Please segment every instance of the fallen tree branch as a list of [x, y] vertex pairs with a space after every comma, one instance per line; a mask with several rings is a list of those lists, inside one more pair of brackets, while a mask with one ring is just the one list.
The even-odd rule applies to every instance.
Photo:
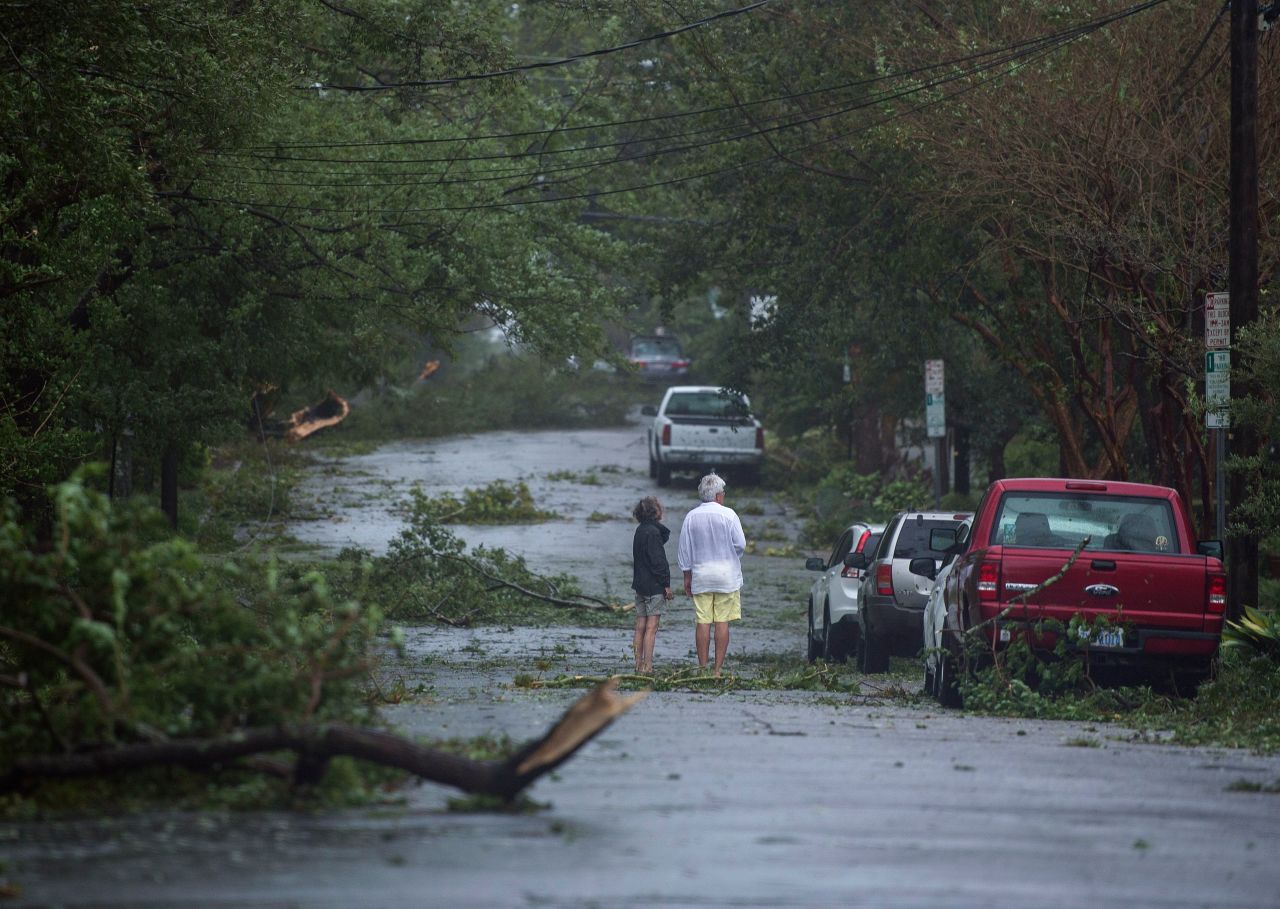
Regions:
[[87, 685], [98, 701], [105, 715], [114, 717], [115, 709], [111, 696], [105, 683], [89, 665], [75, 655], [70, 654], [43, 640], [18, 629], [0, 625], [0, 636], [43, 652], [72, 669]]
[[509, 801], [543, 775], [555, 769], [645, 695], [618, 696], [616, 679], [610, 679], [576, 701], [547, 733], [504, 761], [476, 761], [420, 745], [394, 734], [340, 723], [299, 724], [243, 729], [221, 738], [176, 740], [128, 745], [79, 754], [21, 756], [0, 777], [0, 792], [13, 791], [40, 779], [79, 777], [133, 771], [155, 766], [176, 765], [199, 771], [216, 770], [242, 758], [278, 751], [293, 751], [299, 756], [293, 772], [296, 782], [313, 782], [332, 757], [347, 756], [406, 771], [419, 777], [476, 794], [492, 795]]
[[620, 608], [603, 600], [583, 594], [574, 594], [575, 599], [567, 599], [538, 593], [487, 571], [465, 557], [443, 553], [439, 557], [462, 563], [477, 573], [499, 586], [515, 590], [522, 594], [551, 604], [568, 608], [579, 608], [595, 610], [621, 611]]

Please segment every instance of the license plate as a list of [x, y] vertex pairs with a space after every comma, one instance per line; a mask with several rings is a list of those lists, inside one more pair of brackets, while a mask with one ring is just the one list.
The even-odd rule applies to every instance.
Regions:
[[1119, 649], [1124, 647], [1124, 637], [1123, 630], [1116, 628], [1100, 630], [1093, 634], [1089, 628], [1080, 628], [1080, 637], [1087, 642], [1092, 648], [1102, 648]]

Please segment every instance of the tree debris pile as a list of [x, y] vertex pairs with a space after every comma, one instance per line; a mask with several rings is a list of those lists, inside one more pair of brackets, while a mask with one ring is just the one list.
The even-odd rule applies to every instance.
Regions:
[[[473, 761], [420, 745], [380, 730], [365, 687], [384, 628], [381, 611], [335, 595], [324, 577], [314, 573], [292, 578], [273, 565], [207, 567], [190, 544], [168, 537], [158, 512], [112, 505], [80, 477], [55, 489], [56, 524], [49, 544], [23, 531], [10, 504], [0, 525], [0, 589], [5, 606], [0, 635], [0, 791], [28, 791], [38, 781], [175, 765], [204, 772], [234, 767], [290, 777], [293, 784], [316, 784], [335, 757], [353, 757], [477, 793], [509, 800], [538, 777], [565, 760], [635, 701], [615, 695], [616, 680], [581, 699], [549, 733], [505, 761]], [[296, 756], [291, 766], [266, 756], [281, 750]], [[253, 589], [254, 596], [237, 597], [236, 589]], [[255, 570], [263, 575], [247, 580], [243, 574]]]

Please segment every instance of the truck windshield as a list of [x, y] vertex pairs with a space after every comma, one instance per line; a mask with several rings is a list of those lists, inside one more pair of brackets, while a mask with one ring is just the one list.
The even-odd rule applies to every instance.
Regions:
[[713, 392], [684, 392], [672, 394], [665, 409], [666, 415], [737, 418], [746, 418], [749, 412], [743, 399], [735, 395], [711, 391]]
[[990, 544], [1020, 547], [1074, 549], [1083, 539], [1089, 538], [1085, 548], [1091, 551], [1181, 552], [1181, 547], [1176, 532], [1171, 508], [1167, 500], [1147, 497], [1103, 496], [1076, 493], [1040, 492], [1010, 492], [1003, 497], [990, 540]]

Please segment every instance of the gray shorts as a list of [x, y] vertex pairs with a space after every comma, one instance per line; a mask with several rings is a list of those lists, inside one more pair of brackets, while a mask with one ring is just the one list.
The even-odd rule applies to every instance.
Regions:
[[637, 593], [635, 599], [635, 611], [637, 617], [661, 616], [666, 601], [664, 594], [660, 593], [650, 596], [644, 596]]

